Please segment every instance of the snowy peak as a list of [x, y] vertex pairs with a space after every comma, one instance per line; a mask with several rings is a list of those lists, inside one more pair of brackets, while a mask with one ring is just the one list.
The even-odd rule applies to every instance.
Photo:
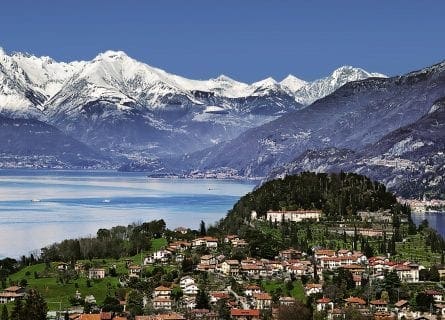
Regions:
[[30, 108], [45, 109], [59, 109], [63, 103], [72, 109], [93, 101], [117, 99], [121, 104], [129, 100], [149, 109], [158, 109], [166, 106], [183, 105], [213, 105], [215, 101], [201, 101], [196, 91], [206, 92], [221, 100], [255, 97], [281, 96], [286, 95], [300, 104], [307, 105], [332, 92], [347, 82], [383, 75], [367, 72], [363, 69], [347, 66], [337, 69], [328, 77], [312, 82], [307, 82], [291, 75], [279, 82], [270, 77], [251, 84], [240, 82], [222, 74], [216, 78], [207, 80], [195, 80], [175, 75], [135, 60], [122, 51], [109, 50], [99, 54], [90, 61], [58, 62], [47, 56], [39, 57], [25, 53], [16, 53], [9, 55], [0, 47], [0, 108], [25, 110]]
[[384, 77], [386, 78], [388, 76], [378, 73], [370, 73], [361, 68], [357, 68], [350, 66], [343, 66], [333, 71], [330, 77], [332, 79], [333, 83], [337, 83], [344, 82], [344, 83], [353, 81], [362, 80], [371, 77]]
[[108, 50], [106, 51], [98, 54], [93, 60], [93, 61], [105, 59], [120, 59], [129, 58], [127, 54], [123, 51], [120, 51]]
[[363, 80], [370, 77], [386, 77], [385, 75], [377, 73], [370, 73], [360, 68], [356, 68], [351, 66], [343, 66], [333, 71], [333, 73], [329, 76], [306, 84], [296, 91], [294, 92], [295, 100], [304, 105], [312, 104], [313, 102], [330, 94], [348, 82]]
[[294, 76], [290, 74], [279, 83], [283, 86], [283, 87], [287, 89], [291, 92], [293, 93], [297, 91], [303, 87], [304, 86], [308, 84], [309, 83], [305, 81]]

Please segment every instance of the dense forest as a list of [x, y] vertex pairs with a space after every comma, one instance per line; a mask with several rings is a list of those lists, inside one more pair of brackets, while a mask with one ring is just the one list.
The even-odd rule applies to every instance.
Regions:
[[389, 209], [393, 210], [398, 206], [396, 198], [392, 193], [388, 192], [383, 184], [375, 182], [364, 176], [352, 173], [319, 173], [305, 172], [298, 175], [290, 176], [284, 178], [267, 182], [252, 192], [247, 194], [240, 199], [217, 226], [222, 232], [237, 233], [242, 226], [250, 219], [251, 211], [255, 210], [260, 218], [269, 210], [321, 209], [328, 220], [334, 220], [355, 216], [358, 211], [363, 210], [376, 211], [382, 209]]

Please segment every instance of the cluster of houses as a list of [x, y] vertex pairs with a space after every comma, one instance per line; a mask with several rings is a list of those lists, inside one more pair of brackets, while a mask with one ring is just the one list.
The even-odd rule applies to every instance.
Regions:
[[[354, 307], [362, 313], [379, 320], [400, 318], [415, 319], [420, 315], [412, 311], [408, 301], [402, 300], [391, 306], [384, 300], [366, 300], [361, 297], [349, 297], [340, 303], [335, 303], [323, 294], [323, 271], [334, 271], [339, 268], [350, 270], [356, 285], [360, 286], [365, 276], [368, 280], [383, 279], [387, 272], [395, 271], [402, 282], [416, 283], [420, 281], [419, 274], [424, 267], [416, 263], [395, 261], [386, 256], [379, 256], [368, 258], [361, 252], [344, 249], [336, 250], [321, 248], [313, 248], [313, 258], [308, 259], [306, 253], [292, 248], [280, 251], [274, 259], [247, 258], [240, 260], [225, 257], [219, 249], [221, 245], [237, 248], [247, 248], [248, 242], [236, 235], [227, 235], [222, 239], [206, 236], [198, 237], [190, 241], [180, 240], [171, 242], [164, 248], [159, 249], [148, 255], [139, 264], [127, 260], [128, 277], [140, 277], [144, 268], [151, 264], [176, 265], [183, 261], [190, 250], [199, 258], [199, 262], [195, 267], [195, 272], [204, 272], [213, 273], [221, 278], [234, 277], [244, 289], [237, 294], [229, 286], [209, 292], [209, 304], [215, 306], [222, 298], [229, 304], [231, 319], [261, 319], [262, 310], [272, 310], [273, 315], [278, 305], [291, 305], [297, 301], [291, 296], [282, 296], [273, 302], [272, 295], [257, 284], [263, 279], [283, 280], [293, 278], [317, 279], [318, 283], [307, 283], [304, 288], [305, 296], [317, 295], [314, 308], [318, 311], [325, 311], [329, 320], [344, 319], [346, 307]], [[209, 309], [196, 309], [196, 300], [199, 290], [196, 275], [186, 275], [176, 280], [182, 292], [182, 296], [179, 300], [172, 297], [174, 287], [162, 285], [155, 288], [151, 297], [144, 297], [144, 305], [151, 303], [152, 308], [159, 314], [147, 316], [136, 316], [135, 320], [177, 320], [192, 319], [217, 320], [219, 315]], [[319, 220], [321, 216], [321, 211], [313, 210], [297, 211], [269, 211], [264, 219], [277, 222], [288, 220], [298, 222], [306, 219]], [[123, 320], [127, 318], [107, 312], [96, 314], [71, 314], [70, 320]], [[22, 297], [26, 293], [19, 287], [10, 287], [0, 293], [0, 303], [6, 303]], [[436, 312], [445, 315], [445, 303], [442, 292], [435, 290], [427, 290], [426, 294], [433, 296], [435, 302], [434, 307]], [[90, 268], [85, 274], [91, 279], [102, 279], [106, 277], [107, 268]], [[76, 271], [84, 271], [82, 264], [76, 264]], [[68, 266], [60, 263], [58, 270], [66, 270]], [[257, 219], [256, 213], [252, 212], [252, 219]]]

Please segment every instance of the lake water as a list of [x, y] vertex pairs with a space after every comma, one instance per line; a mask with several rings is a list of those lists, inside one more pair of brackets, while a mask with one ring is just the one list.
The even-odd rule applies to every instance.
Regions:
[[414, 213], [412, 214], [412, 218], [416, 225], [419, 225], [425, 218], [428, 222], [430, 227], [438, 231], [438, 233], [442, 235], [445, 239], [445, 212], [442, 212], [438, 213]]
[[109, 228], [113, 226], [164, 218], [169, 228], [184, 226], [198, 229], [201, 219], [208, 224], [221, 219], [240, 197], [253, 189], [255, 183], [223, 180], [149, 179], [142, 173], [30, 170], [0, 170], [0, 257], [10, 256], [16, 257], [60, 240], [95, 234], [98, 228]]

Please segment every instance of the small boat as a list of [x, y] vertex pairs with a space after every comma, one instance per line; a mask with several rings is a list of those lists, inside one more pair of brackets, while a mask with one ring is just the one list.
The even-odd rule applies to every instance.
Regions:
[[112, 201], [108, 199], [105, 199], [101, 202], [105, 203], [109, 203]]
[[31, 202], [41, 202], [41, 200], [39, 199], [32, 199]]

